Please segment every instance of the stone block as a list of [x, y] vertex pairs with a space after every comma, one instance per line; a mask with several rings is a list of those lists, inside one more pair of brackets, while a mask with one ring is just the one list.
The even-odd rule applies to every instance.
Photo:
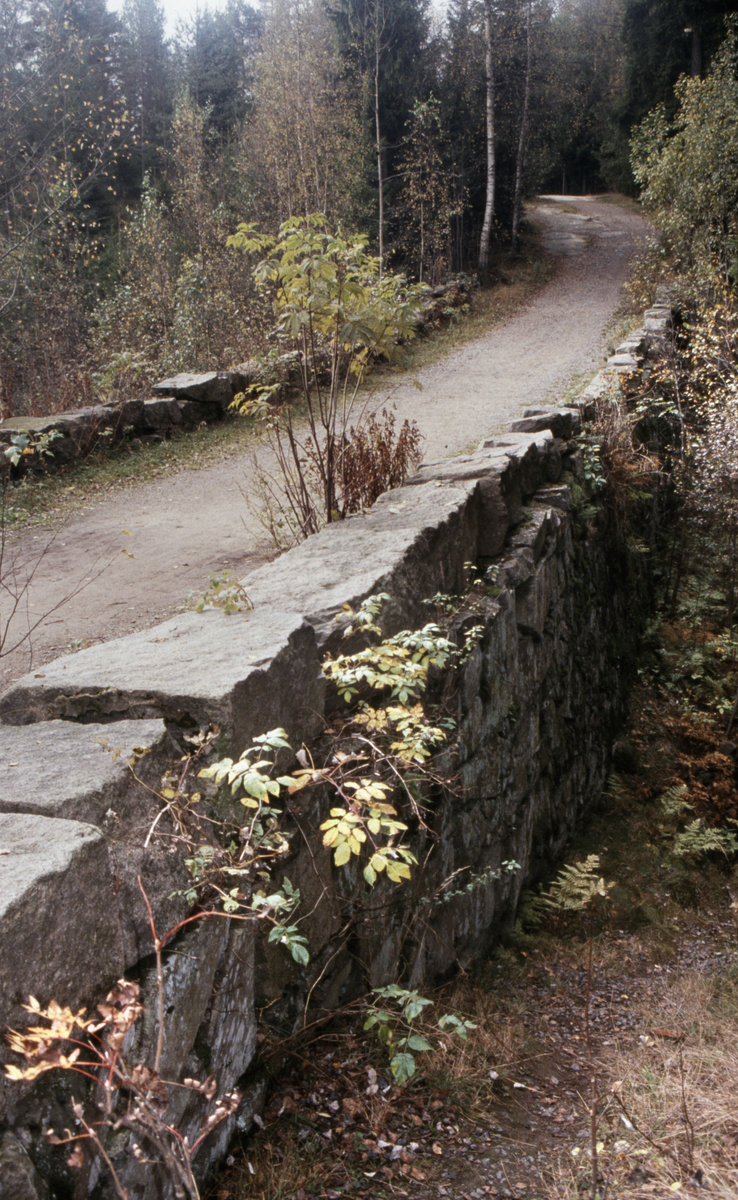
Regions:
[[507, 509], [509, 526], [517, 525], [523, 518], [524, 502], [544, 483], [558, 479], [561, 469], [561, 454], [557, 443], [549, 429], [528, 434], [520, 433], [499, 436], [483, 440], [478, 452], [488, 454], [490, 470], [496, 470], [499, 474], [500, 489]]
[[41, 1178], [23, 1145], [9, 1129], [0, 1133], [0, 1200], [49, 1200], [49, 1187]]
[[92, 429], [91, 410], [87, 409], [74, 414], [59, 414], [46, 418], [17, 417], [8, 419], [0, 423], [0, 443], [10, 445], [15, 434], [28, 432], [38, 437], [52, 433], [56, 435], [48, 446], [57, 462], [70, 462], [79, 451], [80, 447], [89, 444]]
[[[94, 724], [78, 725], [67, 721], [52, 720], [22, 727], [0, 726], [0, 813], [26, 813], [82, 821], [99, 827], [104, 825], [109, 808], [123, 809], [121, 815], [128, 824], [159, 808], [145, 784], [153, 784], [161, 774], [167, 757], [174, 757], [176, 750], [161, 720], [127, 721], [104, 725]], [[137, 757], [136, 774], [142, 782], [137, 784], [129, 765], [131, 757]]]
[[149, 399], [143, 402], [143, 409], [141, 427], [144, 431], [151, 430], [160, 432], [183, 424], [183, 415], [176, 400], [172, 399]]
[[[132, 963], [149, 952], [151, 933], [138, 881], [140, 875], [159, 924], [170, 925], [183, 915], [185, 903], [177, 894], [190, 880], [179, 854], [172, 854], [171, 822], [157, 821], [155, 836], [147, 840], [148, 833], [165, 802], [158, 796], [163, 771], [180, 755], [161, 720], [128, 721], [105, 725], [81, 724], [56, 720], [21, 727], [0, 726], [0, 813], [25, 813], [80, 821], [99, 829], [107, 838], [109, 865], [115, 879], [115, 904], [122, 915], [120, 936], [126, 963]], [[135, 757], [135, 768], [128, 764]]]
[[582, 400], [587, 401], [597, 400], [613, 391], [617, 385], [611, 374], [603, 370], [596, 375], [582, 392]]
[[478, 519], [477, 468], [465, 479], [450, 475], [430, 484], [415, 476], [412, 486], [385, 493], [367, 515], [331, 524], [287, 554], [249, 575], [245, 583], [257, 612], [269, 606], [288, 604], [314, 627], [318, 643], [324, 651], [341, 646], [343, 629], [348, 622], [341, 611], [344, 603], [355, 606], [371, 593], [387, 592], [391, 599], [382, 615], [383, 626], [389, 634], [428, 617], [422, 600], [438, 591], [451, 592], [463, 586], [464, 562], [476, 557]]
[[217, 411], [220, 416], [220, 410], [216, 410], [213, 405], [198, 401], [190, 400], [177, 400], [177, 405], [182, 416], [182, 420], [185, 425], [191, 427], [196, 426], [204, 422], [212, 422], [215, 412]]
[[644, 327], [648, 330], [649, 326], [649, 322], [661, 322], [663, 328], [668, 328], [673, 325], [674, 315], [674, 311], [670, 304], [662, 303], [656, 303], [644, 313]]
[[617, 346], [615, 350], [615, 354], [628, 354], [640, 358], [644, 355], [647, 349], [647, 340], [643, 330], [636, 334], [632, 334]]
[[548, 425], [554, 437], [566, 440], [581, 432], [582, 424], [582, 416], [580, 408], [576, 406], [563, 407], [557, 404], [557, 408], [523, 408], [523, 416], [545, 416], [550, 415], [554, 425]]
[[218, 611], [182, 614], [157, 627], [87, 649], [45, 665], [43, 680], [27, 674], [0, 698], [0, 720], [9, 725], [25, 725], [56, 719], [103, 723], [113, 719], [164, 719], [186, 727], [216, 724], [231, 737], [230, 752], [239, 753], [253, 736], [283, 725], [297, 744], [314, 736], [320, 726], [324, 689], [314, 632], [297, 614], [272, 609], [228, 615]]
[[644, 328], [647, 333], [660, 335], [665, 337], [671, 327], [672, 323], [670, 316], [664, 313], [656, 312], [646, 312], [644, 319]]
[[[9, 1024], [28, 1023], [20, 1008], [32, 994], [45, 1004], [53, 998], [63, 1005], [86, 1004], [121, 973], [125, 962], [113, 879], [106, 840], [98, 830], [84, 823], [33, 815], [34, 814], [0, 814], [0, 962], [0, 1012]], [[0, 1120], [8, 1088], [5, 1083], [0, 1094]]]
[[[228, 943], [229, 921], [221, 915], [196, 921], [187, 926], [169, 945], [170, 954], [164, 951], [163, 965], [164, 987], [164, 1012], [162, 1078], [178, 1079], [195, 1043], [196, 1038], [208, 1011], [213, 993], [214, 981]], [[129, 1052], [133, 1058], [144, 1058], [148, 1047], [156, 1045], [159, 1026], [158, 1018], [156, 969], [153, 963], [142, 975], [141, 981], [144, 1011], [135, 1028], [135, 1040]]]
[[122, 403], [101, 405], [102, 410], [110, 414], [112, 426], [116, 432], [121, 434], [126, 427], [137, 428], [141, 426], [143, 418], [144, 398], [126, 400]]
[[533, 557], [533, 562], [537, 563], [542, 553], [549, 535], [555, 532], [560, 522], [558, 517], [547, 509], [537, 508], [531, 511], [528, 517], [511, 535], [509, 543], [510, 550], [519, 550], [526, 547], [531, 550]]
[[581, 421], [579, 414], [569, 409], [543, 409], [527, 408], [524, 413], [523, 418], [511, 422], [510, 428], [512, 432], [532, 433], [544, 430], [550, 430], [556, 438], [568, 440], [574, 435], [575, 423], [581, 429]]
[[558, 485], [548, 486], [539, 490], [534, 497], [535, 502], [557, 509], [567, 513], [571, 510], [571, 490], [566, 484]]
[[516, 622], [521, 633], [539, 639], [543, 636], [551, 605], [555, 598], [555, 591], [549, 586], [550, 580], [544, 562], [539, 569], [515, 591]]
[[479, 480], [478, 487], [480, 502], [477, 548], [477, 558], [491, 558], [500, 553], [504, 545], [510, 522], [510, 514], [503, 492], [500, 474], [490, 472]]
[[231, 377], [228, 373], [209, 372], [200, 374], [182, 373], [153, 385], [152, 391], [156, 397], [173, 397], [184, 400], [192, 400], [225, 408], [230, 404], [234, 393]]

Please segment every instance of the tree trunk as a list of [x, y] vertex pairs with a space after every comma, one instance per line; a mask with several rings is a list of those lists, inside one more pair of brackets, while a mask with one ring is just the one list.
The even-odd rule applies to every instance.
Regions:
[[486, 203], [481, 235], [478, 267], [480, 274], [485, 275], [488, 270], [491, 233], [494, 210], [495, 188], [495, 110], [494, 75], [492, 45], [492, 23], [491, 0], [485, 0], [485, 46], [486, 50], [485, 61], [486, 85], [486, 150], [487, 164]]
[[517, 153], [512, 228], [512, 247], [513, 251], [517, 250], [518, 231], [520, 216], [522, 192], [522, 182], [526, 140], [530, 94], [531, 62], [531, 18], [532, 0], [528, 0], [526, 27], [526, 68], [524, 94], [520, 132]]
[[379, 274], [381, 279], [384, 262], [384, 178], [379, 101], [379, 83], [381, 50], [378, 24], [375, 28], [374, 98], [376, 151], [377, 158], [378, 200], [379, 245]]

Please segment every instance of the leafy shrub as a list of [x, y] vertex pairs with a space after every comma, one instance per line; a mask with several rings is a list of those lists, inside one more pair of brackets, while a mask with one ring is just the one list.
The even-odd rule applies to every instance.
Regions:
[[418, 461], [419, 430], [406, 422], [395, 442], [393, 421], [386, 416], [383, 426], [367, 417], [366, 406], [352, 422], [362, 382], [371, 363], [378, 358], [397, 362], [404, 344], [415, 335], [421, 288], [408, 286], [402, 276], [381, 273], [379, 260], [368, 255], [365, 236], [350, 238], [330, 231], [323, 216], [315, 215], [284, 222], [276, 238], [258, 233], [252, 224], [242, 223], [228, 244], [248, 253], [266, 254], [253, 273], [261, 298], [270, 300], [277, 317], [276, 336], [281, 354], [290, 352], [297, 367], [297, 387], [306, 408], [304, 428], [289, 403], [280, 405], [284, 394], [282, 382], [257, 383], [233, 402], [241, 412], [265, 420], [277, 462], [277, 479], [264, 487], [293, 543], [313, 533], [323, 525], [357, 510], [375, 490], [401, 482]]
[[735, 281], [738, 226], [738, 96], [736, 22], [732, 21], [726, 39], [705, 79], [682, 77], [674, 88], [679, 106], [673, 120], [669, 120], [663, 106], [656, 108], [643, 122], [634, 135], [632, 150], [633, 173], [642, 190], [642, 200], [680, 263], [702, 290], [711, 288], [716, 268], [725, 282]]

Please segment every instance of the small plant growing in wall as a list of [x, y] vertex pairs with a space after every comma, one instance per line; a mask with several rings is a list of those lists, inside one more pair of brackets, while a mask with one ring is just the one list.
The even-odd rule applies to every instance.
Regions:
[[[11, 1031], [7, 1037], [11, 1050], [25, 1060], [25, 1066], [5, 1065], [6, 1078], [16, 1081], [33, 1081], [46, 1072], [58, 1069], [83, 1078], [94, 1085], [92, 1096], [83, 1101], [73, 1097], [71, 1105], [75, 1129], [46, 1130], [49, 1145], [68, 1148], [67, 1166], [78, 1169], [83, 1166], [87, 1147], [103, 1159], [120, 1200], [129, 1198], [108, 1151], [109, 1134], [127, 1132], [132, 1156], [143, 1164], [163, 1166], [180, 1200], [199, 1200], [200, 1195], [193, 1171], [193, 1155], [211, 1131], [238, 1108], [242, 1094], [236, 1089], [219, 1097], [217, 1082], [212, 1076], [202, 1081], [187, 1077], [178, 1083], [161, 1077], [164, 1022], [162, 948], [181, 926], [159, 937], [151, 920], [157, 966], [159, 1031], [154, 1060], [150, 1065], [130, 1061], [126, 1048], [127, 1036], [143, 1012], [138, 984], [121, 978], [98, 1007], [97, 1017], [59, 1005], [54, 999], [45, 1008], [32, 996], [24, 1007], [38, 1023], [20, 1031]], [[170, 1099], [175, 1088], [201, 1094], [210, 1106], [191, 1142], [182, 1135], [168, 1115]]]

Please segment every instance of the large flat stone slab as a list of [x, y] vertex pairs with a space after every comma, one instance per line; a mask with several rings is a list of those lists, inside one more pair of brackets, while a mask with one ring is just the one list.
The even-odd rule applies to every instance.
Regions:
[[[0, 726], [0, 813], [26, 813], [77, 820], [98, 826], [106, 822], [106, 814], [113, 808], [127, 823], [155, 807], [151, 792], [143, 783], [156, 783], [166, 759], [177, 752], [162, 720], [128, 721], [105, 725], [93, 724], [80, 725], [60, 720], [50, 720], [40, 725]], [[136, 760], [136, 780], [129, 764], [132, 758]]]
[[84, 823], [27, 814], [0, 814], [0, 1011], [7, 1022], [20, 1020], [20, 1007], [32, 993], [43, 1003], [55, 998], [61, 1004], [75, 1004], [97, 994], [103, 981], [117, 978], [124, 966], [113, 875], [110, 869], [106, 839], [98, 830]]
[[264, 610], [228, 615], [218, 611], [184, 613], [157, 627], [84, 650], [46, 665], [43, 680], [27, 674], [0, 699], [0, 718], [7, 725], [25, 725], [54, 719], [102, 723], [122, 720], [165, 719], [176, 724], [217, 725], [229, 734], [231, 749], [244, 747], [253, 736], [282, 724], [298, 742], [317, 733], [324, 687], [313, 629], [294, 613]]
[[428, 619], [422, 600], [438, 591], [450, 591], [463, 583], [463, 563], [476, 555], [477, 529], [476, 504], [477, 475], [468, 480], [399, 489], [383, 494], [368, 514], [333, 523], [282, 557], [250, 574], [243, 582], [256, 607], [290, 604], [315, 628], [317, 640], [323, 649], [336, 638], [336, 619], [345, 603], [355, 606], [372, 593], [387, 592], [391, 601], [381, 616], [386, 631], [391, 633], [419, 618]]
[[227, 407], [233, 398], [234, 390], [230, 374], [223, 372], [210, 372], [198, 374], [182, 373], [159, 382], [151, 388], [155, 396], [170, 396], [186, 400], [188, 399], [210, 404], [216, 404], [223, 408]]
[[580, 415], [576, 410], [551, 408], [547, 409], [533, 408], [526, 408], [523, 417], [510, 423], [510, 432], [534, 433], [546, 430], [550, 430], [554, 437], [566, 440], [572, 439], [576, 428], [577, 433], [581, 428], [581, 420]]

